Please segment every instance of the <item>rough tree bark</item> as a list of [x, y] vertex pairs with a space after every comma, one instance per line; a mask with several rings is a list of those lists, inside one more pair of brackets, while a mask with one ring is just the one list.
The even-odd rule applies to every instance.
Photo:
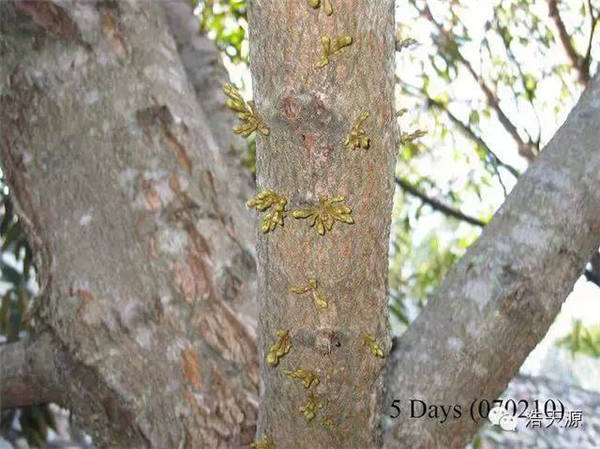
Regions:
[[[322, 236], [309, 223], [286, 216], [284, 225], [258, 238], [259, 319], [258, 334], [262, 382], [258, 436], [272, 439], [277, 447], [312, 448], [379, 447], [383, 360], [374, 355], [364, 341], [368, 333], [386, 353], [390, 343], [387, 308], [387, 257], [396, 154], [396, 122], [393, 107], [394, 14], [392, 0], [333, 2], [334, 13], [326, 15], [325, 1], [320, 9], [312, 9], [306, 1], [262, 1], [250, 2], [250, 59], [258, 110], [270, 128], [270, 136], [259, 138], [257, 148], [257, 190], [273, 189], [287, 198], [290, 211], [318, 203], [319, 198], [342, 196], [351, 208], [355, 223], [351, 225], [338, 221]], [[365, 111], [370, 112], [363, 128], [371, 139], [370, 148], [344, 148], [345, 140], [359, 117]], [[291, 333], [291, 350], [275, 367], [264, 361], [280, 330]], [[330, 37], [332, 46], [342, 36], [350, 36], [353, 43], [331, 57], [328, 64], [320, 68], [316, 66], [323, 53], [322, 36]], [[328, 301], [327, 308], [316, 308], [310, 296], [291, 293], [290, 287], [306, 285], [312, 277], [317, 281], [316, 291]], [[321, 383], [309, 389], [283, 374], [298, 369], [314, 371]], [[299, 412], [313, 393], [321, 406], [312, 420]]]
[[0, 148], [5, 174], [36, 253], [41, 293], [36, 314], [38, 334], [31, 343], [51, 340], [56, 350], [44, 354], [68, 354], [54, 359], [53, 384], [60, 385], [56, 402], [73, 409], [100, 446], [169, 448], [232, 447], [250, 443], [255, 431], [258, 379], [255, 346], [251, 329], [244, 326], [236, 311], [252, 294], [253, 250], [245, 211], [237, 193], [230, 190], [228, 164], [190, 85], [159, 5], [152, 2], [54, 2], [21, 1], [1, 4], [0, 122], [3, 130]]

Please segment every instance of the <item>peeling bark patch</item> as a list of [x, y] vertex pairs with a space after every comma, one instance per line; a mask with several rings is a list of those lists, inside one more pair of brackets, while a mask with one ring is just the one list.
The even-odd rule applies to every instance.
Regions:
[[303, 144], [306, 149], [312, 153], [315, 151], [315, 147], [317, 142], [317, 137], [313, 135], [309, 134], [302, 134], [301, 137]]
[[155, 187], [153, 182], [148, 180], [142, 180], [142, 190], [148, 209], [152, 211], [157, 211], [161, 209], [162, 205], [161, 199]]
[[87, 213], [83, 215], [82, 215], [79, 221], [80, 226], [86, 227], [92, 220], [92, 216], [91, 213]]
[[448, 341], [448, 347], [453, 351], [458, 353], [462, 350], [464, 346], [464, 342], [462, 340], [455, 338], [450, 338]]
[[15, 9], [19, 12], [28, 16], [38, 25], [47, 31], [62, 39], [73, 42], [84, 47], [87, 51], [91, 50], [90, 44], [83, 41], [76, 25], [65, 10], [61, 7], [49, 0], [42, 1], [34, 0], [20, 0], [15, 3]]
[[188, 242], [188, 235], [183, 230], [176, 228], [166, 228], [161, 230], [158, 239], [160, 251], [165, 254], [175, 257], [183, 254]]
[[300, 111], [301, 107], [296, 100], [295, 95], [287, 95], [281, 102], [280, 111], [282, 118], [292, 122], [296, 120]]
[[486, 304], [489, 300], [489, 287], [486, 283], [481, 281], [477, 279], [473, 279], [468, 281], [464, 287], [464, 292], [465, 296], [478, 304], [482, 306]]
[[150, 131], [151, 127], [158, 123], [164, 124], [166, 126], [173, 124], [173, 117], [166, 105], [155, 105], [136, 111], [136, 119], [138, 123], [148, 138], [152, 135]]
[[165, 135], [168, 147], [174, 152], [178, 162], [184, 169], [188, 175], [192, 175], [192, 162], [187, 150], [168, 129], [165, 129]]
[[500, 306], [499, 308], [502, 313], [507, 314], [511, 312], [511, 310], [522, 313], [524, 311], [519, 307], [522, 297], [523, 299], [526, 289], [524, 285], [518, 285], [511, 294], [507, 295], [501, 299]]
[[200, 389], [202, 386], [202, 380], [200, 364], [198, 357], [194, 351], [187, 348], [181, 351], [181, 361], [184, 373], [187, 379], [190, 383], [195, 389]]
[[78, 307], [76, 312], [78, 316], [82, 316], [87, 303], [93, 300], [94, 298], [90, 291], [82, 288], [76, 289], [72, 287], [69, 292], [69, 296], [76, 297], [81, 301]]
[[129, 52], [119, 29], [117, 21], [113, 14], [107, 9], [103, 8], [101, 12], [100, 19], [101, 30], [107, 41], [113, 51], [121, 61], [125, 61], [128, 58]]
[[177, 138], [172, 129], [174, 122], [174, 118], [166, 105], [155, 105], [141, 110], [137, 111], [136, 116], [138, 123], [144, 132], [146, 136], [150, 138], [152, 136], [151, 129], [157, 126], [162, 129], [163, 136], [169, 149], [174, 153], [177, 161], [184, 169], [187, 174], [191, 176], [193, 164], [187, 149]]
[[187, 257], [185, 261], [177, 261], [173, 263], [171, 268], [173, 273], [174, 282], [182, 292], [187, 302], [192, 303], [200, 300], [204, 300], [208, 298], [210, 294], [209, 283], [201, 260], [196, 256], [190, 253]]

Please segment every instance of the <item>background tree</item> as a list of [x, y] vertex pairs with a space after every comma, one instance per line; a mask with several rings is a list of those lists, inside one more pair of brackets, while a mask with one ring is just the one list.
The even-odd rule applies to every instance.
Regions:
[[[23, 216], [33, 234], [38, 256], [43, 297], [35, 345], [7, 346], [2, 355], [24, 353], [53, 359], [54, 364], [39, 363], [44, 384], [63, 383], [65, 366], [80, 376], [94, 374], [99, 381], [72, 388], [86, 399], [62, 391], [29, 391], [36, 404], [50, 399], [75, 408], [87, 424], [94, 415], [101, 444], [105, 428], [128, 429], [129, 444], [171, 445], [202, 441], [209, 447], [227, 447], [236, 441], [249, 442], [253, 433], [256, 375], [252, 369], [235, 376], [231, 372], [254, 365], [251, 338], [240, 322], [253, 326], [252, 298], [253, 244], [244, 212], [235, 210], [250, 194], [249, 183], [238, 165], [240, 143], [224, 130], [232, 125], [218, 87], [223, 73], [205, 40], [194, 35], [194, 21], [183, 5], [166, 4], [167, 17], [182, 65], [155, 5], [142, 11], [125, 4], [41, 6], [26, 2], [3, 6], [2, 54], [19, 58], [19, 65], [7, 64], [3, 122], [13, 125], [4, 131], [3, 161]], [[503, 127], [509, 115], [492, 103], [462, 119], [457, 103], [435, 94], [433, 78], [452, 81], [458, 64], [481, 86], [484, 102], [503, 89], [485, 89], [484, 76], [468, 69], [469, 58], [460, 53], [470, 40], [453, 11], [464, 6], [455, 1], [448, 13], [417, 3], [420, 16], [431, 22], [438, 40], [419, 84], [402, 82], [404, 89], [443, 112], [427, 125], [430, 137], [404, 146], [397, 181], [416, 201], [406, 198], [401, 211], [392, 268], [393, 312], [408, 324], [407, 302], [421, 303], [431, 293], [445, 271], [474, 239], [477, 231], [468, 228], [447, 243], [413, 236], [426, 218], [420, 211], [420, 201], [462, 219], [470, 217], [455, 209], [473, 192], [488, 199], [485, 183], [516, 175], [525, 167], [521, 160], [504, 162], [482, 142], [487, 108]], [[476, 157], [467, 160], [483, 162], [457, 194], [451, 183], [434, 188], [421, 171], [447, 147], [430, 143], [458, 137], [456, 126], [475, 143]], [[599, 242], [575, 240], [567, 245], [576, 257], [561, 264], [539, 267], [533, 260], [530, 274], [555, 274], [567, 266], [576, 273], [584, 267], [578, 258]], [[504, 3], [496, 11], [496, 17], [505, 16], [505, 28], [520, 23], [515, 17], [537, 11], [534, 2]], [[205, 25], [220, 6], [224, 24], [230, 10], [243, 22], [243, 2], [215, 2], [202, 12]], [[475, 386], [497, 394], [519, 364], [519, 356], [490, 385], [475, 382]], [[524, 145], [508, 130], [522, 156], [539, 151], [545, 140], [532, 144], [515, 128]], [[562, 226], [570, 229], [595, 220], [591, 212], [578, 209]], [[467, 221], [479, 228], [501, 202], [480, 206], [482, 211]], [[490, 287], [505, 275], [489, 265], [489, 280], [478, 271], [468, 276], [474, 282], [483, 278]], [[575, 69], [593, 71], [591, 37], [581, 60]], [[552, 312], [525, 339], [530, 348], [542, 336]], [[415, 361], [424, 347], [415, 345], [415, 352], [404, 353], [418, 372], [434, 372]], [[141, 413], [137, 407], [162, 386], [168, 391]], [[161, 30], [158, 46], [147, 48], [149, 23]], [[139, 385], [139, 373], [164, 364], [147, 385]], [[445, 303], [421, 321], [420, 339], [425, 325], [438, 323], [435, 311], [450, 310]], [[86, 108], [89, 124], [72, 120], [75, 104]], [[85, 249], [97, 245], [107, 247], [88, 265]], [[459, 447], [474, 429], [461, 427], [453, 444]], [[223, 44], [225, 51], [242, 61], [244, 44], [237, 32], [238, 54]], [[407, 53], [402, 29], [399, 41], [400, 55], [427, 55], [420, 51]], [[583, 175], [571, 193], [586, 191], [590, 180]], [[442, 383], [434, 386], [459, 399], [461, 393]], [[449, 448], [446, 436], [430, 431], [430, 437]], [[428, 435], [422, 430], [410, 438], [414, 447]], [[239, 179], [230, 201], [224, 185]], [[88, 213], [89, 204], [111, 205], [110, 210], [102, 209]], [[409, 241], [423, 241], [420, 251], [407, 250]], [[469, 147], [463, 142], [456, 145], [459, 161]], [[186, 95], [192, 82], [200, 106]], [[574, 273], [555, 281], [567, 289]], [[592, 150], [598, 136], [586, 134], [589, 144], [583, 149]], [[66, 73], [65, 58], [82, 73]], [[107, 245], [107, 228], [114, 232], [113, 245]], [[547, 297], [556, 305], [562, 289]], [[46, 139], [63, 153], [47, 151]], [[114, 211], [115, 198], [123, 202], [123, 210]], [[578, 119], [580, 126], [593, 121], [593, 116]], [[587, 173], [579, 166], [569, 165], [573, 173]], [[585, 24], [593, 5], [581, 12]], [[526, 201], [533, 201], [540, 192], [530, 191]], [[237, 35], [221, 29], [221, 39]], [[105, 172], [96, 173], [100, 155]], [[154, 351], [156, 340], [168, 353]], [[117, 120], [124, 108], [130, 120]], [[422, 116], [403, 116], [403, 124]], [[592, 152], [587, 170], [596, 168]], [[585, 197], [591, 208], [598, 197]], [[155, 420], [167, 413], [162, 427]], [[33, 69], [43, 61], [43, 74]], [[127, 247], [127, 257], [114, 257]], [[144, 357], [144, 361], [129, 367], [128, 363]], [[119, 138], [97, 139], [103, 133]], [[105, 185], [110, 178], [120, 181], [115, 185]], [[458, 285], [462, 279], [460, 272], [453, 277]], [[39, 148], [39, 155], [22, 148]], [[77, 317], [72, 329], [68, 316]], [[558, 236], [551, 247], [561, 247]], [[501, 26], [489, 28], [502, 34]], [[599, 14], [591, 12], [592, 24]], [[494, 291], [492, 305], [500, 296]], [[14, 379], [23, 377], [17, 368]], [[460, 366], [460, 357], [451, 362]]]

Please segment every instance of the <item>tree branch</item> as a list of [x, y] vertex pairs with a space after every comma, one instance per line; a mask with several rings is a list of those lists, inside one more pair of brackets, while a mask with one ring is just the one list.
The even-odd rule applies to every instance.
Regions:
[[[270, 137], [257, 139], [257, 183], [261, 189], [273, 188], [285, 195], [290, 209], [298, 208], [296, 218], [302, 218], [301, 209], [318, 203], [316, 222], [285, 224], [285, 232], [258, 238], [260, 320], [258, 329], [261, 351], [267, 352], [279, 330], [288, 330], [293, 342], [290, 357], [284, 363], [313, 370], [322, 380], [317, 394], [324, 408], [316, 414], [327, 416], [325, 425], [318, 424], [320, 415], [308, 426], [289, 414], [297, 414], [297, 406], [306, 403], [306, 394], [265, 362], [261, 363], [261, 396], [258, 436], [270, 435], [276, 446], [303, 448], [379, 447], [380, 405], [383, 399], [383, 364], [380, 355], [389, 347], [388, 302], [387, 287], [389, 232], [393, 196], [397, 138], [393, 107], [394, 72], [380, 69], [394, 65], [394, 2], [390, 0], [358, 0], [334, 13], [335, 26], [343, 35], [333, 37], [331, 50], [345, 42], [340, 58], [333, 58], [326, 45], [321, 60], [315, 59], [315, 48], [306, 42], [317, 43], [332, 31], [332, 23], [323, 12], [307, 8], [306, 2], [263, 1], [249, 3], [251, 65], [256, 106], [270, 127]], [[346, 140], [361, 111], [368, 112], [372, 131], [370, 138], [378, 143], [368, 152], [368, 165], [362, 157], [348, 158], [348, 153], [328, 150], [328, 146]], [[327, 296], [328, 306], [316, 312], [312, 304], [290, 298], [290, 287], [303, 284], [312, 276], [319, 279], [313, 294]], [[335, 218], [326, 211], [329, 197], [338, 202]], [[353, 219], [338, 214], [351, 209]], [[289, 33], [290, 27], [303, 33]]]
[[[511, 47], [511, 43], [506, 34], [507, 33], [502, 32], [499, 21], [496, 16], [495, 23], [496, 21], [496, 30], [501, 38], [508, 56], [510, 60], [514, 65], [518, 72], [523, 90], [527, 92], [527, 81], [521, 65]], [[526, 98], [532, 109], [536, 118], [537, 126], [537, 137], [534, 142], [529, 132], [525, 129], [525, 131], [528, 135], [530, 140], [535, 147], [536, 155], [540, 150], [540, 144], [542, 133], [540, 118], [532, 99], [528, 94]], [[486, 41], [486, 47], [491, 58], [493, 56], [487, 40]], [[498, 8], [499, 6], [494, 7]]]
[[[463, 213], [459, 210], [451, 207], [435, 199], [428, 196], [406, 180], [397, 177], [396, 182], [404, 191], [420, 199], [423, 203], [427, 204], [435, 210], [457, 219], [479, 227], [484, 227], [486, 223], [478, 219]], [[600, 273], [594, 264], [591, 269], [586, 269], [584, 273], [586, 280], [595, 284], [600, 288]]]
[[495, 164], [504, 168], [511, 173], [514, 177], [518, 178], [520, 175], [519, 171], [513, 166], [502, 161], [498, 155], [494, 152], [480, 136], [476, 134], [474, 130], [455, 115], [441, 102], [427, 96], [427, 101], [445, 113], [452, 122], [458, 127], [487, 153]]
[[455, 54], [459, 60], [479, 85], [485, 95], [487, 103], [496, 113], [500, 122], [508, 133], [509, 133], [518, 145], [519, 153], [529, 161], [532, 161], [537, 155], [535, 151], [535, 146], [530, 142], [525, 142], [518, 132], [517, 128], [503, 110], [500, 105], [496, 96], [492, 90], [485, 82], [482, 77], [477, 74], [472, 65], [461, 53], [453, 37], [440, 23], [436, 21], [427, 4], [425, 2], [425, 6], [421, 9], [414, 5], [417, 10], [433, 24], [437, 28], [445, 42], [450, 45], [454, 46]]
[[64, 359], [59, 348], [52, 343], [50, 338], [46, 333], [34, 340], [21, 341], [0, 345], [0, 408], [9, 408], [54, 402], [59, 402], [64, 390], [58, 381], [61, 373], [57, 368], [57, 364]]
[[590, 14], [590, 33], [588, 41], [588, 44], [585, 56], [583, 59], [582, 66], [583, 64], [582, 70], [589, 78], [589, 74], [592, 57], [592, 49], [594, 34], [596, 27], [600, 21], [600, 14], [598, 17], [594, 13], [594, 9], [591, 0], [588, 0], [587, 3]]
[[[420, 398], [428, 403], [459, 404], [466, 411], [475, 397], [495, 399], [504, 389], [530, 351], [543, 337], [585, 266], [600, 245], [600, 192], [597, 187], [600, 180], [600, 76], [597, 76], [546, 148], [520, 179], [502, 207], [484, 229], [480, 238], [451, 270], [438, 293], [401, 338], [389, 358], [388, 382], [390, 398]], [[469, 419], [461, 419], [441, 426], [434, 421], [404, 419], [395, 421], [386, 439], [387, 447], [463, 449], [478, 426]]]
[[418, 189], [418, 188], [410, 183], [406, 180], [398, 177], [396, 177], [396, 183], [406, 192], [418, 198], [425, 203], [429, 205], [434, 209], [447, 215], [466, 222], [475, 226], [484, 227], [486, 223], [476, 218], [467, 215], [458, 210], [446, 205], [438, 200], [429, 197]]
[[549, 14], [553, 19], [558, 31], [560, 40], [573, 66], [577, 71], [579, 80], [582, 84], [586, 85], [590, 80], [589, 70], [584, 70], [584, 62], [582, 57], [578, 53], [571, 41], [571, 39], [561, 18], [558, 8], [558, 0], [549, 0]]

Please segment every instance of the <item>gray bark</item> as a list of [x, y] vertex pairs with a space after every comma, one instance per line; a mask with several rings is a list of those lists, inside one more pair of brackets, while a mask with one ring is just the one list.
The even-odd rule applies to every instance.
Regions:
[[[545, 334], [575, 282], [600, 244], [600, 86], [600, 76], [595, 77], [566, 121], [539, 157], [529, 168], [478, 240], [449, 273], [438, 293], [399, 341], [391, 355], [387, 379], [390, 405], [392, 397], [403, 400], [417, 398], [432, 404], [458, 404], [466, 411], [475, 398], [495, 399], [505, 388], [527, 355]], [[433, 420], [398, 419], [394, 422], [386, 440], [386, 447], [437, 448], [463, 448], [475, 432], [478, 424], [469, 419], [457, 419], [442, 425]]]
[[249, 443], [254, 435], [258, 379], [254, 336], [235, 310], [251, 296], [254, 262], [242, 224], [247, 213], [237, 193], [230, 191], [228, 164], [196, 98], [159, 5], [149, 2], [102, 3], [65, 1], [58, 3], [21, 1], [1, 4], [0, 124], [2, 131], [0, 149], [6, 177], [37, 257], [41, 293], [35, 314], [37, 330], [46, 330], [72, 360], [72, 387], [56, 401], [73, 410], [100, 446], [157, 448], [234, 447]]
[[[231, 131], [236, 122], [236, 116], [225, 106], [226, 98], [221, 86], [229, 78], [219, 52], [215, 44], [204, 35], [200, 34], [198, 20], [194, 15], [189, 0], [170, 0], [161, 4], [165, 12], [170, 31], [175, 41], [179, 55], [188, 79], [192, 85], [207, 124], [216, 143], [226, 177], [227, 187], [233, 200], [238, 204], [242, 204], [254, 194], [255, 183], [249, 171], [242, 163], [248, 145], [244, 140]], [[240, 318], [244, 320], [246, 325], [255, 330], [257, 313], [256, 302], [256, 274], [254, 264], [256, 241], [251, 219], [247, 213], [232, 214], [232, 222], [247, 261], [242, 272], [232, 273], [231, 287], [240, 284], [244, 284], [244, 291], [240, 294], [227, 292], [231, 299], [235, 299], [235, 308]]]
[[[271, 438], [277, 447], [312, 448], [378, 447], [380, 443], [379, 429], [382, 388], [383, 360], [372, 354], [364, 343], [365, 334], [371, 335], [386, 353], [390, 344], [387, 307], [388, 244], [396, 154], [396, 122], [393, 107], [394, 16], [392, 0], [372, 1], [333, 2], [334, 14], [327, 17], [324, 8], [312, 9], [306, 1], [250, 1], [250, 55], [255, 99], [260, 113], [270, 128], [270, 136], [259, 136], [257, 148], [257, 182], [259, 191], [270, 188], [286, 196], [289, 210], [317, 203], [319, 197], [343, 196], [353, 211], [354, 225], [337, 222], [321, 237], [309, 223], [287, 216], [283, 226], [258, 238], [259, 320], [259, 343], [262, 382], [258, 436]], [[298, 410], [307, 403], [307, 390], [298, 382], [284, 375], [282, 370], [310, 369], [318, 375], [321, 384], [312, 388], [323, 408], [316, 410], [316, 417], [309, 422]], [[346, 149], [343, 144], [355, 122], [364, 111], [371, 112], [363, 127], [371, 139], [370, 149]], [[275, 368], [264, 360], [279, 330], [289, 330], [292, 342], [290, 351]], [[351, 36], [354, 41], [320, 69], [315, 66], [322, 55], [321, 36], [329, 36], [333, 42], [343, 35]], [[302, 296], [289, 292], [292, 286], [306, 285], [311, 277], [317, 278], [319, 293], [329, 301], [326, 309], [316, 309], [309, 293]]]

